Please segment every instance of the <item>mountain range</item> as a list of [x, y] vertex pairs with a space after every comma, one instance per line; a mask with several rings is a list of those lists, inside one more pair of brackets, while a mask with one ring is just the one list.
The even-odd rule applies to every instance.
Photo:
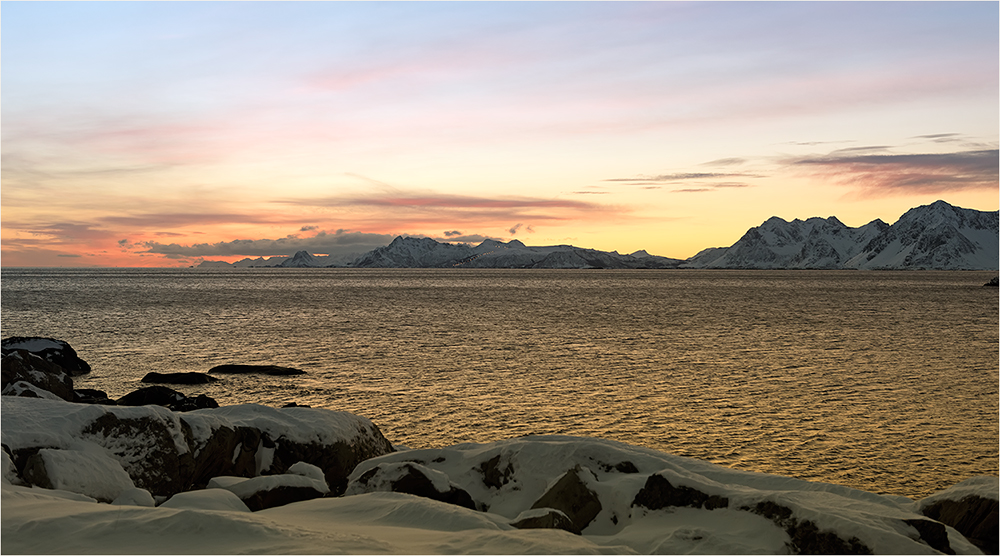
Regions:
[[301, 250], [291, 257], [247, 259], [233, 263], [205, 261], [199, 267], [294, 267], [415, 268], [536, 268], [559, 269], [582, 268], [647, 269], [691, 268], [769, 269], [885, 269], [996, 270], [1000, 265], [1000, 242], [998, 238], [998, 211], [988, 212], [956, 207], [942, 201], [907, 210], [892, 226], [877, 219], [858, 228], [848, 227], [835, 217], [787, 221], [775, 216], [749, 230], [732, 246], [706, 249], [686, 260], [656, 256], [640, 251], [625, 255], [565, 245], [530, 247], [517, 240], [506, 242], [487, 240], [477, 245], [442, 243], [426, 237], [397, 237], [390, 244], [359, 255], [335, 257], [316, 256]]

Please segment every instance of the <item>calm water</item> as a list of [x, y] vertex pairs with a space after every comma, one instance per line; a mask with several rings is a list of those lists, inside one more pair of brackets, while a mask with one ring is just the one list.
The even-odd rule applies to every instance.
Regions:
[[224, 404], [252, 402], [279, 406], [291, 402], [354, 412], [371, 418], [392, 442], [415, 448], [552, 433], [606, 437], [738, 468], [831, 482], [878, 492], [919, 497], [973, 475], [998, 473], [998, 291], [980, 286], [996, 272], [388, 270], [343, 269], [145, 270], [3, 269], [1, 335], [36, 335], [65, 339], [93, 366], [93, 375], [76, 379], [77, 386], [104, 389], [114, 398], [142, 386], [139, 381], [147, 372], [203, 371], [222, 363], [277, 364], [305, 369], [309, 375], [293, 377], [228, 377], [209, 386], [174, 386], [187, 394], [206, 393]]

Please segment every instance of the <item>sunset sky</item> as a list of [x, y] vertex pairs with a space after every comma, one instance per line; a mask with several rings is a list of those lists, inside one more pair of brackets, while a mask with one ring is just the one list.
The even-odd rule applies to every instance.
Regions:
[[998, 210], [1000, 4], [996, 2], [591, 2], [407, 3], [294, 2], [2, 2], [0, 24], [2, 143], [0, 239], [3, 266], [187, 266], [206, 261], [289, 254], [301, 249], [328, 255], [367, 251], [403, 234], [477, 243], [485, 238], [518, 239], [529, 245], [557, 244], [686, 258], [705, 248], [728, 245], [772, 215], [790, 219], [835, 215], [850, 227], [878, 218], [892, 224], [907, 209], [941, 199], [966, 208]]

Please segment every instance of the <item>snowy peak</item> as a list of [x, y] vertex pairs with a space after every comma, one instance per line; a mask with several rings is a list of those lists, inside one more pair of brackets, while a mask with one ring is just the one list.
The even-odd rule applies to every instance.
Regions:
[[376, 249], [358, 258], [351, 266], [371, 268], [431, 268], [440, 267], [477, 268], [674, 268], [682, 261], [663, 257], [648, 256], [641, 258], [564, 245], [544, 247], [529, 247], [517, 239], [506, 243], [494, 240], [486, 240], [474, 247], [462, 244], [441, 243], [429, 238], [406, 238], [398, 237], [388, 246]]
[[854, 268], [863, 269], [998, 269], [998, 212], [986, 212], [956, 207], [942, 201], [908, 210], [893, 226], [876, 220], [858, 228], [849, 228], [835, 217], [787, 221], [777, 217], [770, 218], [759, 226], [751, 229], [731, 247], [706, 249], [681, 265], [688, 268], [746, 268], [769, 269], [791, 268], [820, 269]]
[[299, 251], [294, 254], [292, 258], [282, 262], [276, 266], [287, 268], [304, 268], [322, 266], [322, 263], [318, 262], [317, 259], [306, 251]]

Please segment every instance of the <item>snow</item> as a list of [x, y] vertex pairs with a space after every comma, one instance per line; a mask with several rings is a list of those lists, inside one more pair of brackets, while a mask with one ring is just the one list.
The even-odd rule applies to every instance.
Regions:
[[151, 494], [147, 490], [139, 488], [124, 489], [112, 503], [112, 505], [126, 505], [131, 506], [154, 507], [155, 501]]
[[192, 510], [208, 510], [250, 513], [249, 507], [235, 494], [229, 490], [212, 488], [208, 489], [177, 493], [159, 506], [163, 508], [170, 508]]
[[215, 490], [226, 490], [234, 494], [241, 499], [246, 499], [256, 493], [275, 489], [281, 487], [303, 487], [312, 488], [321, 493], [328, 493], [330, 489], [324, 480], [318, 480], [306, 476], [290, 474], [279, 474], [281, 475], [258, 476]]
[[321, 482], [325, 484], [326, 479], [323, 471], [317, 466], [301, 461], [290, 466], [287, 471], [288, 474], [301, 475]]
[[148, 418], [161, 421], [168, 429], [179, 453], [186, 453], [188, 449], [178, 415], [160, 406], [145, 406], [133, 407], [78, 404], [57, 400], [3, 396], [0, 406], [0, 418], [5, 424], [0, 433], [3, 443], [12, 449], [39, 446], [63, 449], [94, 450], [96, 444], [112, 450], [111, 439], [91, 436], [92, 441], [83, 440], [81, 432], [101, 416], [110, 413], [121, 419], [135, 419]]
[[229, 489], [230, 487], [250, 479], [251, 478], [245, 477], [221, 476], [210, 479], [207, 485], [207, 488], [212, 488]]
[[135, 487], [130, 477], [116, 460], [99, 452], [88, 452], [77, 450], [40, 449], [38, 454], [45, 467], [46, 474], [53, 488], [82, 494], [100, 500], [109, 502], [115, 500], [122, 492]]
[[23, 396], [27, 392], [31, 392], [35, 396], [24, 396], [27, 397], [34, 397], [51, 400], [64, 401], [60, 397], [50, 392], [25, 381], [18, 381], [9, 384], [3, 388], [1, 396]]
[[67, 346], [65, 343], [49, 339], [41, 338], [31, 338], [19, 342], [5, 343], [3, 348], [9, 350], [22, 349], [31, 352], [39, 352], [48, 349], [64, 350]]
[[[191, 426], [196, 442], [203, 443], [209, 438], [211, 431], [222, 426], [234, 427], [239, 426], [252, 427], [267, 433], [274, 439], [284, 437], [294, 442], [305, 444], [311, 443], [330, 444], [359, 436], [370, 435], [375, 429], [374, 425], [366, 418], [349, 413], [302, 407], [274, 408], [253, 404], [237, 405], [191, 411], [183, 414], [184, 421]], [[258, 453], [258, 457], [267, 458], [265, 454]]]
[[930, 505], [938, 501], [947, 500], [959, 501], [968, 496], [977, 496], [992, 500], [1000, 500], [1000, 478], [984, 476], [970, 478], [920, 500], [919, 507], [922, 508]]

